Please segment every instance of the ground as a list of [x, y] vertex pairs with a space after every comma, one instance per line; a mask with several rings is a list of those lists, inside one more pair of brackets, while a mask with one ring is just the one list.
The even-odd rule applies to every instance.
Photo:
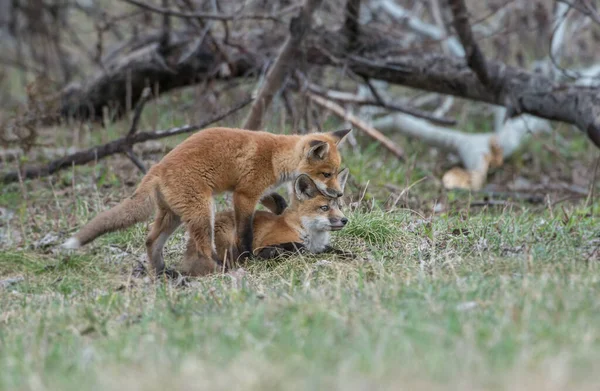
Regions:
[[[352, 171], [344, 209], [351, 223], [333, 237], [335, 246], [353, 250], [359, 257], [351, 261], [333, 256], [296, 256], [271, 262], [253, 262], [243, 272], [197, 279], [184, 286], [168, 281], [154, 282], [138, 273], [144, 259], [145, 224], [105, 236], [75, 253], [57, 252], [56, 245], [93, 216], [132, 192], [141, 175], [125, 157], [114, 157], [47, 178], [2, 186], [0, 193], [0, 377], [0, 389], [224, 389], [363, 389], [376, 387], [380, 389], [595, 389], [600, 359], [600, 253], [599, 188], [594, 178], [599, 152], [572, 128], [560, 125], [550, 139], [538, 138], [491, 176], [491, 185], [512, 197], [442, 190], [439, 178], [447, 162], [445, 155], [431, 153], [423, 146], [397, 137], [409, 154], [406, 162], [399, 162], [360, 136], [356, 147], [344, 146], [344, 163]], [[127, 124], [77, 136], [82, 146], [96, 143], [126, 132]], [[184, 233], [181, 228], [166, 247], [167, 263], [176, 265], [184, 248]], [[142, 124], [155, 128], [177, 123], [170, 116], [149, 124], [155, 111], [150, 109]], [[144, 156], [147, 164], [160, 158], [161, 152]], [[537, 195], [537, 200], [518, 200], [524, 193]], [[239, 116], [229, 119], [228, 125], [240, 124]], [[70, 133], [62, 141], [69, 146]]]

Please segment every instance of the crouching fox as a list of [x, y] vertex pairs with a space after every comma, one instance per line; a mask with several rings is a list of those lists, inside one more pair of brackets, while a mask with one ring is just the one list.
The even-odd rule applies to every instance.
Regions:
[[[286, 252], [305, 251], [313, 253], [331, 252], [351, 256], [351, 253], [335, 249], [330, 246], [330, 232], [342, 229], [349, 222], [340, 209], [339, 202], [339, 197], [332, 197], [322, 193], [313, 179], [305, 174], [300, 174], [294, 182], [293, 196], [289, 207], [285, 204], [285, 200], [275, 192], [260, 202], [272, 211], [256, 211], [254, 221], [254, 228], [253, 252], [258, 258], [269, 259]], [[237, 255], [235, 247], [235, 228], [234, 221], [235, 217], [232, 211], [217, 212], [215, 223], [215, 240], [217, 256], [224, 261], [224, 265], [231, 266]], [[184, 258], [184, 264], [202, 262], [198, 257], [194, 241], [190, 236]], [[336, 176], [342, 193], [348, 176], [347, 167]], [[207, 274], [216, 270], [212, 265], [206, 264], [201, 274]]]

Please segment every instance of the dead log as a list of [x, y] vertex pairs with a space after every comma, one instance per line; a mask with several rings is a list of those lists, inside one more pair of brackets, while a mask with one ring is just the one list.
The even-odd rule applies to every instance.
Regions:
[[[521, 112], [547, 119], [573, 124], [586, 133], [596, 145], [600, 147], [600, 91], [573, 84], [562, 84], [547, 77], [491, 60], [485, 61], [490, 84], [503, 87], [497, 90], [491, 89], [483, 84], [464, 59], [436, 53], [417, 52], [388, 56], [385, 51], [393, 48], [398, 44], [372, 28], [361, 26], [358, 47], [370, 48], [368, 53], [355, 52], [349, 55], [347, 51], [348, 39], [341, 31], [313, 30], [305, 37], [301, 55], [314, 65], [345, 66], [360, 76], [432, 92], [441, 93], [503, 106], [510, 102]], [[284, 38], [275, 34], [265, 37], [263, 31], [245, 35], [245, 54], [232, 50], [228, 75], [221, 75], [217, 70], [224, 62], [217, 50], [210, 45], [194, 41], [194, 37], [182, 37], [171, 39], [169, 54], [164, 57], [157, 52], [158, 43], [154, 41], [123, 58], [88, 82], [81, 88], [69, 90], [63, 94], [63, 114], [78, 114], [86, 118], [100, 119], [103, 106], [114, 106], [118, 111], [125, 108], [126, 84], [131, 79], [131, 97], [138, 98], [147, 83], [160, 85], [159, 93], [194, 83], [200, 78], [242, 77], [255, 67], [256, 58], [272, 57], [273, 43]], [[187, 49], [193, 55], [183, 56]], [[377, 48], [373, 48], [373, 42], [377, 42]]]
[[27, 167], [20, 171], [11, 172], [4, 175], [1, 180], [4, 184], [19, 181], [19, 178], [28, 179], [46, 176], [50, 175], [60, 170], [68, 168], [74, 165], [81, 165], [102, 159], [108, 156], [120, 153], [128, 153], [131, 149], [132, 145], [150, 140], [154, 140], [195, 131], [204, 128], [213, 123], [219, 121], [249, 104], [253, 99], [249, 99], [224, 112], [197, 125], [189, 125], [151, 132], [140, 132], [131, 134], [100, 146], [95, 147], [66, 156], [55, 160], [44, 166], [32, 167]]
[[[360, 76], [433, 92], [452, 95], [473, 100], [504, 106], [510, 97], [510, 103], [518, 107], [518, 111], [547, 119], [573, 124], [586, 133], [596, 146], [600, 147], [600, 91], [573, 84], [562, 84], [542, 75], [532, 73], [520, 68], [510, 66], [498, 61], [487, 61], [487, 70], [491, 85], [498, 85], [503, 87], [495, 91], [483, 84], [463, 59], [435, 53], [409, 53], [398, 55], [377, 57], [377, 52], [362, 56], [354, 55], [347, 56], [345, 52], [345, 40], [342, 34], [328, 33], [325, 41], [322, 34], [315, 33], [307, 50], [307, 57], [313, 64], [338, 66], [343, 64]], [[379, 44], [382, 48], [394, 46], [393, 42]], [[367, 35], [366, 28], [361, 31], [361, 40]], [[375, 32], [371, 31], [369, 41], [373, 42]], [[387, 38], [381, 37], [378, 41], [383, 42]], [[318, 41], [315, 36], [321, 37]]]
[[[113, 56], [113, 61], [104, 65], [105, 69], [100, 71], [81, 85], [72, 84], [64, 89], [61, 96], [60, 113], [62, 117], [73, 117], [83, 120], [102, 121], [104, 108], [109, 106], [111, 118], [118, 118], [124, 114], [127, 107], [135, 107], [145, 87], [151, 87], [155, 95], [161, 94], [177, 88], [192, 85], [201, 81], [223, 78], [232, 78], [245, 75], [254, 67], [254, 60], [248, 55], [231, 50], [226, 61], [223, 55], [216, 47], [200, 37], [181, 35], [172, 37], [162, 48], [160, 35], [128, 53]], [[222, 72], [223, 66], [228, 67], [227, 72]]]

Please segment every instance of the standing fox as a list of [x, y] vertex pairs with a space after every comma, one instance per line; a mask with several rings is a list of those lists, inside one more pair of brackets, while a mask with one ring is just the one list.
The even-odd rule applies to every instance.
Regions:
[[[170, 236], [181, 223], [185, 223], [200, 257], [216, 262], [214, 240], [214, 214], [213, 195], [229, 191], [233, 192], [234, 220], [237, 247], [244, 258], [252, 252], [254, 211], [259, 201], [270, 188], [293, 179], [302, 172], [308, 174], [322, 193], [335, 197], [342, 194], [336, 175], [342, 161], [337, 146], [349, 133], [350, 129], [326, 133], [316, 133], [305, 135], [275, 135], [267, 132], [225, 128], [209, 128], [194, 134], [176, 147], [148, 171], [133, 195], [114, 207], [97, 215], [76, 234], [62, 245], [66, 248], [77, 248], [105, 233], [125, 228], [148, 218], [156, 210], [156, 217], [146, 241], [149, 262], [157, 274], [164, 271], [163, 247]], [[192, 275], [200, 274], [202, 266], [199, 262], [185, 263], [183, 272]]]
[[[286, 207], [285, 202], [276, 192], [266, 197], [260, 202], [272, 211], [256, 211], [253, 224], [254, 232], [253, 253], [260, 258], [269, 259], [285, 252], [304, 250], [312, 253], [333, 252], [347, 255], [349, 253], [330, 247], [330, 232], [342, 229], [349, 222], [339, 208], [339, 198], [325, 195], [317, 187], [316, 183], [307, 174], [300, 174], [294, 182], [294, 194], [290, 207]], [[217, 256], [227, 265], [236, 260], [235, 245], [235, 220], [233, 211], [225, 211], [217, 214], [215, 221], [215, 240]], [[203, 262], [198, 258], [194, 240], [190, 237], [187, 243], [183, 264]], [[338, 182], [343, 193], [349, 170], [346, 168], [336, 175]], [[206, 274], [212, 272], [210, 264], [201, 273]]]

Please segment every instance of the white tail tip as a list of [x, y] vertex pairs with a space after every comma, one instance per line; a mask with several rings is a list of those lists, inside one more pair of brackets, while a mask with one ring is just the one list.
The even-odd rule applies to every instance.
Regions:
[[61, 245], [62, 248], [67, 249], [76, 249], [82, 246], [80, 242], [77, 238], [73, 237], [71, 237]]

